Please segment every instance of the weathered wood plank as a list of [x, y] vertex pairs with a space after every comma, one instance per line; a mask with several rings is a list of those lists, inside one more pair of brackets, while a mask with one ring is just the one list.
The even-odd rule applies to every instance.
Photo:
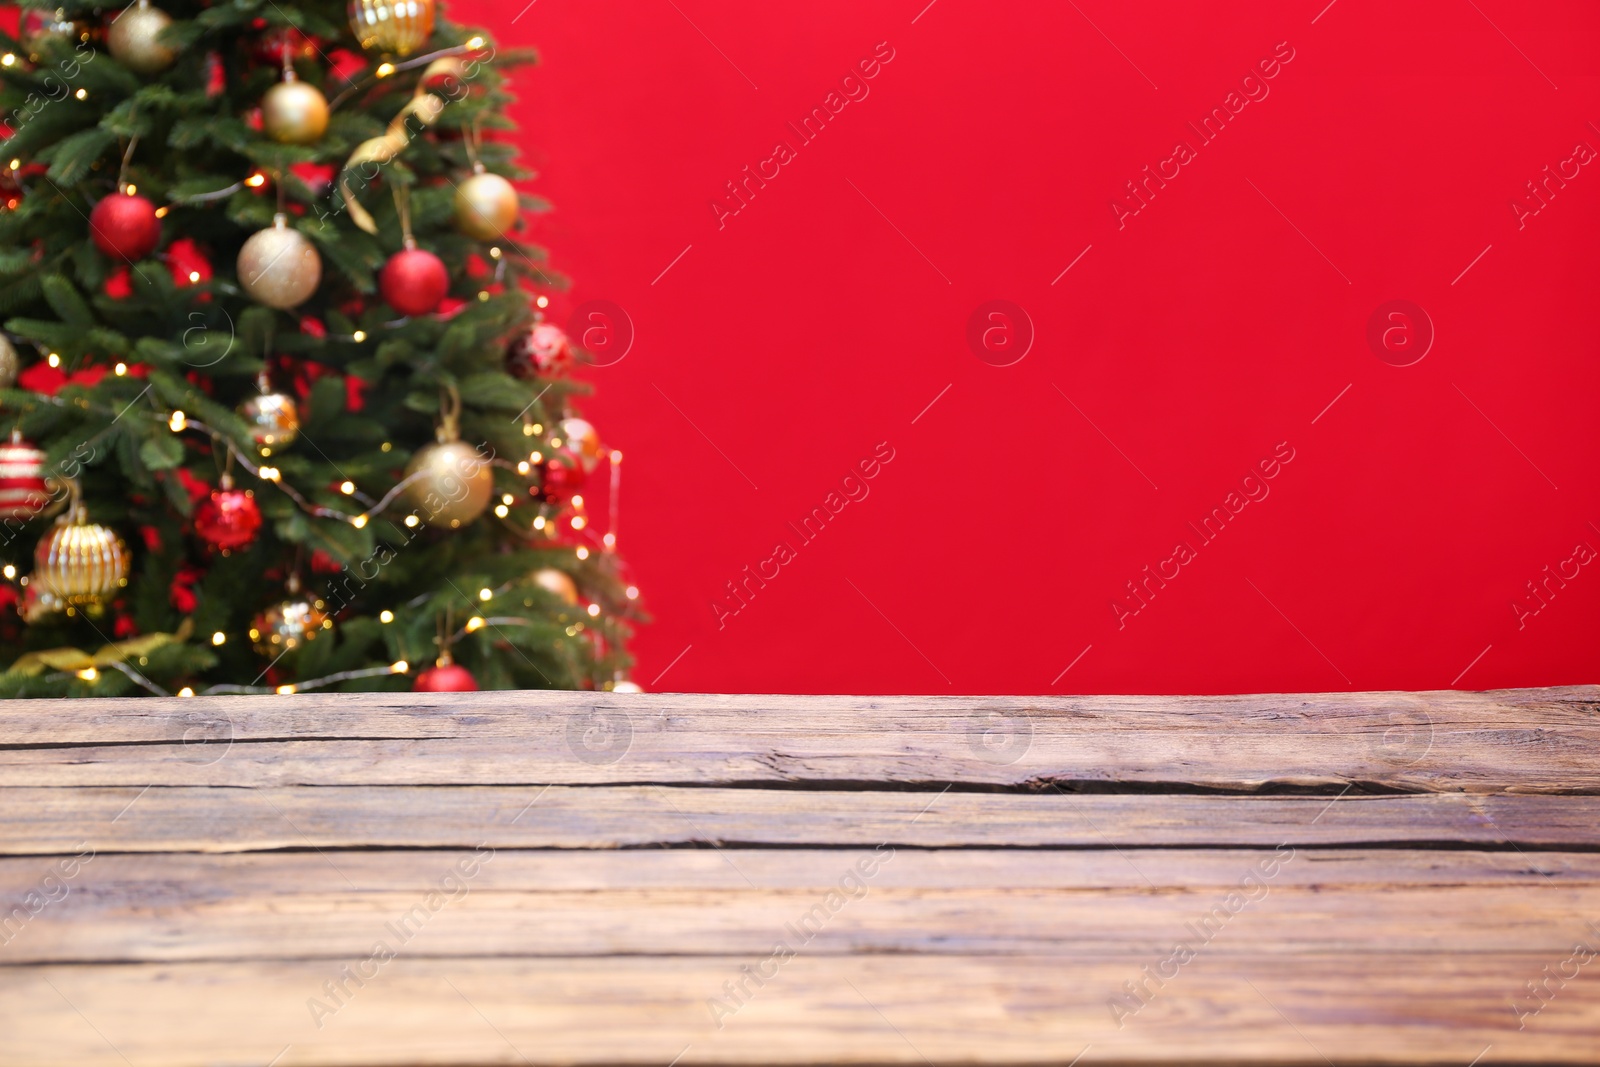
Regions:
[[[399, 958], [386, 962], [317, 1026], [309, 1002], [333, 1003], [325, 984], [342, 978], [331, 962], [0, 967], [0, 1060], [15, 1067], [65, 1063], [131, 1067], [273, 1062], [275, 1066], [470, 1063], [476, 1064], [947, 1063], [1068, 1063], [1091, 1049], [1081, 1063], [1398, 1063], [1413, 1064], [1592, 1063], [1600, 1026], [1600, 984], [1572, 981], [1520, 1031], [1510, 999], [1552, 959], [1542, 954], [1393, 954], [1378, 968], [1364, 955], [1198, 957], [1119, 1027], [1109, 1001], [1140, 973], [1125, 958], [826, 956], [799, 953], [739, 1003], [727, 991], [768, 957], [469, 960]], [[737, 1011], [717, 1012], [713, 999]]]
[[882, 842], [919, 847], [1072, 847], [1347, 845], [1438, 842], [1527, 849], [1600, 848], [1600, 796], [1431, 794], [1314, 796], [1276, 795], [1000, 793], [687, 788], [648, 786], [574, 787], [351, 787], [272, 788], [168, 787], [0, 788], [0, 855], [70, 852], [81, 842], [103, 851], [236, 851], [265, 849], [383, 847], [609, 848], [698, 843], [869, 846]]
[[[1600, 938], [1580, 917], [1600, 915], [1600, 879], [1535, 869], [1540, 859], [1525, 856], [1520, 873], [1496, 864], [1492, 881], [1481, 876], [1480, 853], [1457, 853], [1448, 873], [1368, 851], [1361, 862], [1315, 871], [1317, 854], [1286, 850], [1230, 854], [1232, 869], [1191, 853], [1122, 853], [1120, 886], [1100, 886], [1062, 864], [1054, 870], [1067, 885], [1015, 886], [1010, 876], [1039, 881], [1035, 856], [1011, 852], [959, 865], [924, 863], [927, 854], [886, 848], [868, 851], [821, 851], [778, 866], [785, 885], [763, 885], [762, 852], [727, 851], [716, 857], [739, 882], [710, 886], [635, 885], [637, 864], [611, 863], [608, 878], [557, 889], [544, 883], [550, 857], [511, 853], [295, 853], [253, 857], [101, 855], [82, 864], [60, 899], [6, 930], [0, 964], [361, 958], [379, 941], [409, 957], [766, 956], [777, 939], [819, 954], [1021, 955], [1128, 959], [1131, 969], [1171, 953], [1176, 942], [1203, 945], [1207, 956], [1324, 955], [1385, 957], [1409, 953], [1537, 953], [1563, 958], [1576, 940]], [[0, 864], [0, 891], [25, 892], [41, 883], [41, 863], [12, 860]], [[1410, 866], [1410, 884], [1397, 883], [1392, 872]], [[383, 883], [382, 888], [358, 887], [355, 878]]]
[[1056, 782], [1180, 783], [1222, 789], [1256, 789], [1268, 785], [1338, 786], [1354, 780], [1396, 789], [1445, 791], [1600, 792], [1600, 687], [1477, 693], [1272, 695], [1248, 697], [947, 698], [749, 697], [528, 693], [352, 695], [75, 702], [70, 716], [54, 701], [15, 701], [0, 705], [0, 777], [15, 785], [204, 785], [592, 783], [619, 782], [965, 782], [1014, 787]]

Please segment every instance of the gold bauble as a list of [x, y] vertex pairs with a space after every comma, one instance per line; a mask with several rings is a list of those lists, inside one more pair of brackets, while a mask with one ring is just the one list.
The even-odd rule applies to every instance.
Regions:
[[287, 215], [278, 213], [272, 227], [258, 231], [246, 240], [239, 253], [236, 266], [240, 283], [251, 297], [266, 306], [287, 311], [301, 304], [315, 292], [321, 280], [321, 259], [312, 243], [298, 231], [289, 227]]
[[254, 649], [263, 656], [274, 657], [314, 640], [323, 629], [332, 629], [332, 622], [325, 611], [326, 605], [323, 600], [293, 595], [290, 599], [268, 608], [258, 615], [253, 622], [249, 633]]
[[130, 559], [126, 545], [114, 531], [104, 526], [88, 522], [84, 508], [78, 506], [58, 521], [36, 547], [34, 572], [29, 585], [38, 597], [67, 606], [96, 606], [126, 585]]
[[418, 510], [420, 518], [434, 525], [456, 528], [480, 516], [489, 505], [493, 489], [493, 475], [489, 462], [471, 446], [458, 440], [449, 440], [425, 446], [414, 455], [406, 470], [408, 483], [404, 492]]
[[326, 131], [329, 121], [329, 105], [323, 93], [315, 87], [299, 80], [289, 73], [283, 81], [273, 86], [261, 99], [262, 129], [279, 144], [309, 145], [319, 140]]
[[115, 17], [108, 27], [106, 37], [110, 53], [121, 64], [139, 74], [153, 75], [171, 65], [177, 56], [176, 51], [156, 41], [158, 34], [173, 22], [171, 17], [145, 0], [140, 0]]
[[426, 42], [433, 30], [435, 15], [435, 0], [350, 0], [348, 11], [352, 30], [364, 49], [406, 56]]
[[267, 392], [251, 398], [239, 406], [238, 413], [249, 424], [251, 436], [258, 446], [274, 449], [286, 447], [294, 441], [299, 431], [299, 423], [297, 405], [291, 397], [281, 393]]
[[455, 221], [458, 229], [468, 236], [483, 241], [497, 240], [516, 225], [519, 214], [518, 194], [510, 182], [502, 176], [480, 170], [458, 186], [454, 200]]
[[15, 385], [20, 369], [20, 358], [16, 349], [7, 336], [0, 332], [0, 388], [10, 388]]
[[565, 448], [580, 461], [586, 472], [592, 472], [598, 464], [601, 453], [601, 443], [597, 430], [587, 421], [580, 418], [566, 418], [561, 421], [561, 427], [565, 440]]
[[532, 578], [534, 583], [569, 605], [574, 606], [578, 604], [579, 596], [575, 581], [565, 572], [555, 568], [545, 567], [533, 573]]

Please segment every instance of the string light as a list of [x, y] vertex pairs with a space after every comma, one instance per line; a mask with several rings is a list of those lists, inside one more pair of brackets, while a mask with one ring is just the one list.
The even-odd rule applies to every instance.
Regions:
[[465, 625], [466, 632], [470, 633], [475, 632], [486, 624], [486, 620], [480, 616], [474, 616], [469, 619]]
[[624, 455], [619, 451], [613, 449], [610, 454], [610, 460], [613, 465], [617, 465], [621, 463]]
[[515, 503], [515, 497], [510, 493], [504, 493], [502, 496], [502, 503], [509, 505]]
[[225, 632], [218, 631], [213, 633], [211, 641], [214, 646], [220, 646], [226, 643], [227, 638]]
[[92, 682], [96, 680], [99, 676], [98, 671], [92, 666], [76, 672], [77, 677], [85, 681]]
[[542, 463], [544, 458], [541, 452], [534, 452], [530, 453], [529, 462], [536, 465]]
[[616, 540], [615, 533], [607, 532], [602, 539], [604, 544], [608, 549], [615, 547]]
[[536, 517], [533, 522], [533, 529], [540, 530], [544, 529], [547, 523], [545, 517], [541, 515]]
[[544, 308], [548, 306], [549, 302], [548, 298], [542, 295], [537, 297], [535, 302], [537, 307]]
[[297, 690], [295, 684], [285, 684], [277, 687], [275, 692], [279, 695], [293, 695]]
[[12, 53], [9, 52], [0, 57], [0, 65], [7, 67], [14, 65], [17, 57]]
[[191, 271], [189, 274], [189, 279], [190, 283], [198, 283], [201, 279], [201, 274], [197, 271]]
[[584, 505], [582, 495], [574, 495], [572, 498], [572, 507], [581, 509]]
[[639, 590], [637, 586], [629, 585], [626, 590], [626, 595], [629, 600], [637, 599], [639, 595]]
[[155, 211], [155, 216], [158, 218], [166, 218], [170, 209], [166, 206], [162, 206]]
[[541, 424], [535, 423], [533, 426], [533, 430], [535, 434], [542, 433], [544, 428]]
[[115, 366], [114, 371], [115, 375], [120, 377], [126, 375], [128, 369], [126, 363], [118, 362]]
[[574, 530], [583, 530], [587, 524], [586, 519], [581, 515], [577, 515], [572, 518], [571, 525]]
[[402, 674], [409, 671], [409, 665], [407, 661], [403, 660], [399, 660], [390, 665], [390, 672], [397, 674]]
[[20, 158], [17, 158], [10, 161], [10, 169], [14, 171], [21, 169], [21, 162]]
[[576, 551], [576, 555], [579, 560], [586, 560], [590, 554], [586, 546], [579, 546]]
[[16, 569], [14, 565], [6, 564], [3, 569], [4, 578], [13, 579], [16, 577]]
[[470, 50], [477, 50], [483, 47], [485, 43], [485, 38], [481, 36], [475, 36], [466, 41], [466, 47]]
[[395, 65], [389, 62], [384, 62], [378, 66], [374, 72], [377, 78], [385, 78], [395, 73], [396, 69]]
[[350, 520], [352, 526], [356, 529], [362, 529], [368, 524], [369, 516], [365, 514], [361, 514]]
[[86, 89], [79, 88], [74, 95], [80, 101], [86, 100], [88, 95]]
[[124, 186], [124, 194], [130, 196], [135, 196], [137, 192], [137, 186], [131, 182]]
[[494, 510], [495, 514], [502, 519], [508, 517], [509, 513], [509, 508], [504, 504], [498, 504]]
[[560, 438], [555, 438], [553, 437], [550, 442], [552, 448], [558, 449], [562, 446], [562, 442]]
[[177, 695], [177, 696], [183, 698], [189, 698], [195, 695], [192, 687], [186, 687], [181, 688]]
[[[495, 246], [490, 248], [490, 255], [492, 259], [500, 259], [502, 255], [502, 250], [497, 246]], [[13, 169], [17, 169], [14, 166]]]
[[394, 618], [394, 615], [392, 611], [386, 609], [381, 611], [379, 617], [381, 623], [386, 624], [393, 622]]
[[588, 605], [587, 610], [588, 614], [592, 617], [596, 617], [600, 614], [601, 608], [597, 603], [592, 603]]
[[277, 468], [269, 466], [264, 466], [258, 469], [258, 474], [262, 479], [273, 482], [278, 482], [281, 476], [280, 472]]
[[61, 359], [58, 353], [52, 352], [48, 354], [47, 361], [49, 366], [53, 368], [58, 368], [61, 363]]
[[408, 528], [414, 528], [419, 524], [420, 520], [415, 513], [409, 515], [405, 518], [404, 523]]
[[355, 486], [353, 482], [346, 480], [341, 483], [339, 488], [342, 493], [346, 495], [352, 495], [355, 491]]
[[243, 181], [245, 185], [252, 188], [259, 188], [266, 183], [266, 176], [259, 172], [252, 174]]
[[392, 449], [392, 442], [385, 441], [380, 446], [380, 451], [386, 453], [390, 452]]
[[481, 302], [487, 302], [490, 298], [490, 294], [485, 290], [480, 290], [478, 294], [478, 300]]
[[168, 420], [169, 429], [175, 433], [181, 432], [186, 428], [187, 424], [185, 413], [180, 410], [174, 410]]
[[478, 594], [480, 600], [486, 602], [493, 598], [493, 591], [488, 588], [481, 588]]
[[[361, 343], [365, 341], [368, 335], [362, 330], [356, 330], [352, 336], [352, 340], [357, 343]], [[388, 450], [386, 443], [384, 450]]]
[[532, 424], [524, 424], [523, 429], [524, 436], [532, 436], [537, 432]]
[[531, 467], [527, 461], [522, 461], [517, 464], [516, 469], [518, 473], [525, 476], [531, 474]]

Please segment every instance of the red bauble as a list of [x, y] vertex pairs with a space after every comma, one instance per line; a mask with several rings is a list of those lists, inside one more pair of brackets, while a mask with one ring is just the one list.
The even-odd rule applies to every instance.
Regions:
[[92, 209], [89, 218], [92, 241], [107, 256], [132, 262], [142, 259], [158, 245], [161, 234], [161, 222], [152, 203], [143, 196], [119, 194], [104, 197]]
[[221, 488], [212, 491], [196, 510], [194, 520], [195, 530], [200, 537], [218, 549], [229, 550], [245, 546], [253, 541], [262, 523], [260, 510], [250, 491], [236, 489], [226, 484]]
[[390, 257], [380, 272], [379, 281], [380, 294], [389, 305], [405, 316], [423, 315], [436, 311], [448, 290], [449, 278], [445, 264], [434, 254], [421, 249], [407, 248]]
[[554, 323], [540, 322], [513, 343], [508, 352], [508, 371], [519, 378], [529, 379], [542, 375], [548, 376], [563, 374], [572, 367], [573, 353], [567, 334]]
[[472, 674], [465, 668], [450, 661], [448, 657], [442, 657], [437, 665], [420, 673], [414, 682], [414, 691], [423, 692], [469, 692], [478, 691], [478, 686]]
[[586, 481], [587, 471], [569, 455], [563, 454], [559, 458], [548, 460], [540, 466], [541, 476], [541, 486], [530, 490], [535, 499], [552, 504], [566, 504], [576, 493], [580, 492]]

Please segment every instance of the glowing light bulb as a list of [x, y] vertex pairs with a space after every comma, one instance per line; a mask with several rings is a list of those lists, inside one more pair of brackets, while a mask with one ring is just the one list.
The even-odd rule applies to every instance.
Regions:
[[523, 429], [524, 436], [533, 436], [536, 432], [532, 424], [524, 424]]
[[544, 308], [548, 306], [549, 302], [548, 298], [542, 295], [536, 298], [536, 306], [540, 308]]
[[466, 41], [466, 47], [470, 50], [477, 50], [483, 47], [485, 43], [485, 38], [481, 36], [475, 36]]
[[576, 551], [576, 555], [579, 560], [586, 560], [590, 554], [586, 546], [579, 546]]
[[0, 65], [7, 67], [14, 65], [17, 57], [12, 53], [6, 53], [0, 57]]
[[128, 369], [126, 363], [120, 362], [114, 366], [114, 372], [116, 376], [125, 376]]
[[502, 250], [497, 246], [495, 246], [490, 248], [490, 255], [492, 259], [500, 259], [502, 255]]
[[478, 594], [480, 600], [487, 602], [493, 598], [493, 591], [488, 588], [481, 588]]
[[77, 677], [85, 681], [94, 682], [99, 676], [99, 672], [92, 666], [76, 672]]
[[495, 507], [494, 511], [497, 517], [506, 518], [509, 514], [509, 508], [504, 504], [500, 504]]
[[392, 611], [386, 609], [380, 612], [379, 617], [381, 623], [386, 624], [393, 622], [395, 616]]
[[595, 603], [588, 604], [587, 611], [591, 617], [597, 617], [600, 613], [601, 609], [599, 605]]
[[6, 564], [3, 569], [4, 577], [8, 579], [14, 579], [17, 572], [15, 566], [10, 564]]
[[469, 633], [474, 632], [486, 625], [486, 621], [483, 617], [475, 616], [468, 620], [465, 626], [465, 630]]
[[544, 516], [537, 516], [532, 523], [534, 529], [539, 530], [544, 529], [547, 523]]
[[169, 207], [163, 206], [154, 211], [157, 218], [166, 218], [169, 212]]
[[252, 188], [258, 188], [264, 185], [267, 179], [264, 174], [257, 172], [247, 177], [244, 182], [245, 185]]
[[637, 586], [629, 585], [626, 590], [626, 595], [628, 599], [637, 599], [639, 595], [639, 590]]
[[388, 62], [384, 62], [377, 67], [375, 71], [375, 76], [381, 79], [389, 76], [395, 73], [396, 69], [395, 65]]
[[516, 470], [520, 474], [525, 476], [531, 473], [531, 467], [527, 461], [522, 461], [517, 464]]
[[574, 495], [572, 498], [572, 507], [581, 509], [584, 505], [582, 495]]
[[175, 410], [170, 415], [168, 424], [171, 431], [175, 433], [183, 431], [187, 424], [186, 417], [183, 411], [179, 410]]
[[414, 528], [418, 525], [420, 521], [417, 515], [412, 514], [405, 517], [404, 524], [409, 528]]
[[574, 530], [581, 530], [585, 528], [587, 524], [586, 519], [580, 515], [572, 517], [571, 525]]
[[357, 343], [365, 342], [367, 335], [364, 330], [356, 330], [352, 336], [353, 341]]
[[58, 368], [61, 363], [61, 359], [58, 353], [52, 352], [48, 354], [47, 361], [49, 366], [53, 368]]
[[293, 684], [285, 684], [277, 687], [275, 692], [279, 695], [292, 695], [297, 691], [297, 687]]
[[399, 660], [390, 665], [391, 673], [400, 674], [408, 672], [409, 668], [409, 664], [404, 660]]
[[613, 449], [610, 453], [610, 461], [613, 465], [620, 464], [622, 461], [623, 456], [621, 452]]
[[191, 271], [188, 277], [191, 284], [197, 283], [202, 279], [199, 271]]
[[80, 101], [86, 100], [88, 95], [87, 91], [85, 89], [79, 88], [74, 95]]
[[368, 524], [369, 516], [365, 514], [361, 514], [354, 517], [351, 521], [351, 525], [356, 529], [362, 529]]
[[190, 687], [184, 687], [178, 692], [177, 696], [184, 698], [194, 697], [194, 690]]
[[211, 641], [214, 646], [220, 646], [225, 644], [227, 639], [225, 632], [218, 631], [213, 633]]
[[346, 495], [350, 495], [354, 493], [355, 489], [353, 482], [346, 480], [341, 483], [339, 488], [342, 493]]

